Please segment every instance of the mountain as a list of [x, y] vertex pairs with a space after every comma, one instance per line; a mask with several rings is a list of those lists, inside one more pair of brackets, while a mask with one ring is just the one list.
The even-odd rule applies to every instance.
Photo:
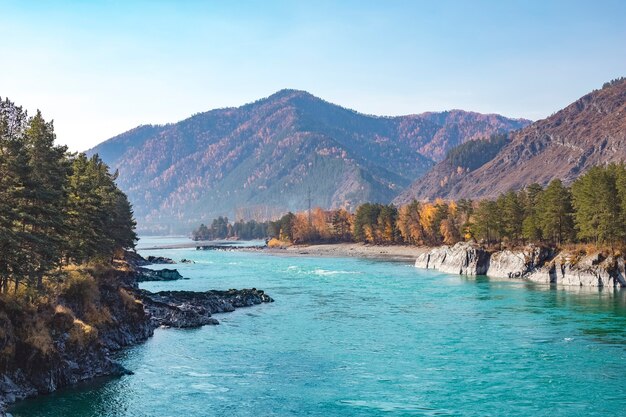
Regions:
[[313, 206], [353, 208], [364, 201], [388, 202], [415, 179], [427, 171], [453, 146], [494, 133], [514, 130], [529, 124], [526, 120], [515, 120], [496, 115], [485, 115], [457, 110], [396, 117], [378, 117], [361, 114], [324, 101], [304, 91], [282, 90], [269, 97], [237, 108], [218, 109], [198, 114], [177, 123], [160, 126], [141, 126], [112, 138], [89, 150], [88, 154], [98, 153], [109, 166], [119, 170], [118, 184], [128, 195], [134, 205], [141, 232], [187, 231], [200, 222], [221, 215], [244, 217], [271, 217], [286, 211], [307, 208], [309, 189]]
[[602, 89], [593, 91], [551, 116], [516, 132], [511, 133], [508, 142], [490, 158], [483, 160], [471, 169], [454, 163], [449, 157], [443, 160], [394, 199], [395, 203], [402, 204], [415, 198], [419, 200], [433, 199], [438, 197], [451, 199], [493, 197], [512, 189], [519, 189], [534, 182], [545, 185], [553, 179], [558, 178], [569, 184], [591, 166], [626, 161], [626, 79], [618, 79], [604, 85]]
[[489, 138], [475, 140], [464, 143], [450, 150], [443, 161], [438, 162], [427, 174], [415, 181], [393, 200], [393, 204], [402, 205], [410, 202], [414, 199], [423, 200], [433, 200], [439, 197], [447, 198], [458, 183], [467, 177], [469, 173], [481, 167], [495, 157], [501, 149], [511, 141], [511, 133], [496, 134]]

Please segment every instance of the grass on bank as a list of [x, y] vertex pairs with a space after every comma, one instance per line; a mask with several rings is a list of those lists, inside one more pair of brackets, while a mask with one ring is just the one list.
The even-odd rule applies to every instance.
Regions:
[[97, 345], [100, 331], [114, 327], [116, 320], [111, 309], [116, 309], [118, 314], [136, 315], [144, 311], [142, 305], [129, 291], [119, 287], [119, 270], [104, 265], [90, 266], [81, 266], [71, 265], [56, 271], [45, 278], [43, 288], [38, 290], [21, 285], [16, 292], [12, 287], [8, 292], [0, 294], [0, 371], [5, 372], [18, 365], [40, 366], [61, 350], [79, 353]]

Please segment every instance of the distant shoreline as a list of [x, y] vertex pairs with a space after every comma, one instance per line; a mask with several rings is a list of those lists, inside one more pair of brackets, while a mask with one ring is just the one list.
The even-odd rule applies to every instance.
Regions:
[[225, 250], [241, 251], [246, 252], [257, 252], [280, 256], [301, 256], [324, 257], [348, 257], [408, 262], [414, 263], [418, 256], [430, 250], [432, 248], [404, 245], [376, 245], [360, 243], [339, 243], [296, 245], [289, 246], [284, 248], [255, 247], [239, 246], [235, 242], [217, 243], [214, 241], [199, 241], [195, 242], [167, 245], [162, 245], [138, 248], [138, 250], [188, 249], [205, 246], [214, 248], [217, 246], [223, 246]]
[[278, 248], [269, 248], [262, 250], [269, 254], [292, 256], [334, 257], [349, 257], [393, 261], [398, 261], [414, 263], [419, 255], [428, 252], [431, 248], [403, 245], [375, 245], [359, 243], [335, 243], [330, 244], [294, 245], [282, 249]]

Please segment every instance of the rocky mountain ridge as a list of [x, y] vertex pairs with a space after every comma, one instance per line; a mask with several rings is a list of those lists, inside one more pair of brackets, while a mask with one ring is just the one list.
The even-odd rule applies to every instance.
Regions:
[[516, 190], [532, 183], [547, 184], [553, 179], [558, 178], [569, 184], [592, 166], [626, 161], [626, 79], [618, 79], [584, 96], [551, 116], [512, 133], [508, 144], [500, 149], [490, 160], [473, 170], [459, 169], [444, 159], [427, 174], [413, 183], [410, 187], [396, 198], [396, 202], [405, 202], [413, 199], [424, 200], [438, 198], [450, 199], [495, 197], [512, 189]]

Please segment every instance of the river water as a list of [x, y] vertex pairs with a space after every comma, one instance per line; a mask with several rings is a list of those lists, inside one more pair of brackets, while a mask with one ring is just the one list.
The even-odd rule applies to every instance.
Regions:
[[[178, 250], [140, 251], [144, 254], [192, 259], [197, 263], [175, 265], [188, 280], [143, 284], [144, 288], [154, 291], [171, 289], [200, 290], [256, 287], [265, 290], [276, 302], [217, 316], [222, 325], [189, 330], [158, 329], [148, 342], [122, 352], [120, 359], [135, 375], [99, 381], [21, 403], [13, 412], [15, 417], [134, 416], [608, 416], [626, 416], [626, 292], [552, 288], [516, 281], [469, 278], [415, 269], [411, 264], [344, 258], [281, 257], [258, 253]], [[151, 244], [181, 243], [166, 239], [150, 239]]]

